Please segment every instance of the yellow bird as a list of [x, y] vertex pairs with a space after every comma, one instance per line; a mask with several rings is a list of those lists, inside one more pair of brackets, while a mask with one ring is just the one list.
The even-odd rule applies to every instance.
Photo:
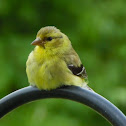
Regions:
[[30, 54], [27, 61], [26, 66], [26, 71], [30, 85], [35, 86], [39, 89], [49, 90], [58, 88], [59, 87], [63, 85], [73, 85], [87, 88], [88, 87], [87, 84], [86, 79], [87, 81], [87, 76], [85, 68], [82, 64], [78, 55], [72, 47], [71, 43], [68, 37], [58, 29], [56, 27], [52, 26], [46, 26], [48, 27], [41, 28], [38, 32], [36, 38], [31, 44], [36, 46], [35, 48]]

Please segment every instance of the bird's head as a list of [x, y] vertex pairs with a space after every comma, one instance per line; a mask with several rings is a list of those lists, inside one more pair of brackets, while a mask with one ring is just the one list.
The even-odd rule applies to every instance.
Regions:
[[71, 43], [66, 35], [61, 32], [60, 31], [60, 30], [53, 26], [49, 26], [41, 28], [38, 32], [35, 40], [30, 44], [35, 45], [45, 48], [43, 49], [54, 49], [58, 47], [67, 46], [70, 44], [71, 44]]

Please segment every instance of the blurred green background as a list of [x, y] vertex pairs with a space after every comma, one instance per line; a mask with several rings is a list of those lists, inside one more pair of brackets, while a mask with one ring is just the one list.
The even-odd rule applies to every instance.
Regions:
[[[31, 51], [35, 48], [29, 44], [35, 39], [37, 31], [42, 27], [50, 25], [56, 26], [58, 28], [67, 35], [68, 35], [71, 41], [74, 48], [79, 55], [83, 63], [86, 68], [89, 78], [89, 86], [93, 88], [96, 92], [100, 94], [109, 100], [122, 110], [126, 114], [126, 44], [126, 1], [122, 0], [74, 0], [70, 1], [66, 0], [36, 0], [24, 0], [20, 1], [12, 0], [0, 0], [0, 98], [18, 89], [25, 87], [29, 85], [27, 79], [25, 68], [26, 70], [25, 64], [28, 56]], [[110, 124], [94, 111], [87, 107], [82, 105], [82, 104], [67, 100], [59, 99], [46, 99], [37, 101], [21, 106], [5, 116], [0, 121], [1, 126], [44, 126], [105, 126], [110, 126]]]

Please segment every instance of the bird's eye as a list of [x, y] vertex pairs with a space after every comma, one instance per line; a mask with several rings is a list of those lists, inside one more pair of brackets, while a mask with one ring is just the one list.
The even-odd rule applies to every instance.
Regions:
[[45, 40], [50, 41], [54, 38], [50, 37], [46, 37], [48, 38]]

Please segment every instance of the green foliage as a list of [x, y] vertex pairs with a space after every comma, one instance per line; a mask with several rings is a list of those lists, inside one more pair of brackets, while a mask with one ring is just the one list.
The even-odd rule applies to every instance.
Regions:
[[[125, 78], [126, 70], [126, 24], [126, 6], [125, 8], [126, 2], [122, 0], [101, 1], [85, 0], [75, 0], [71, 1], [65, 0], [36, 0], [38, 1], [30, 0], [21, 1], [9, 0], [0, 0], [0, 60], [0, 98], [15, 90], [28, 86], [27, 77], [25, 71], [25, 64], [28, 56], [31, 51], [34, 47], [29, 44], [35, 39], [35, 37], [37, 32], [41, 27], [49, 25], [54, 25], [67, 35], [68, 35], [71, 41], [74, 48], [78, 53], [83, 63], [86, 68], [89, 78], [89, 86], [93, 88], [97, 92], [105, 97], [126, 113], [125, 104], [126, 106], [126, 76]], [[58, 125], [67, 126], [71, 125], [74, 126], [101, 126], [109, 126], [108, 122], [96, 113], [90, 109], [78, 103], [70, 101], [57, 99], [53, 100], [48, 99], [46, 100], [39, 101], [24, 105], [13, 111], [0, 120], [0, 125], [5, 126], [29, 126], [27, 125], [34, 126], [36, 125], [39, 126], [43, 125], [48, 126], [60, 126]]]

